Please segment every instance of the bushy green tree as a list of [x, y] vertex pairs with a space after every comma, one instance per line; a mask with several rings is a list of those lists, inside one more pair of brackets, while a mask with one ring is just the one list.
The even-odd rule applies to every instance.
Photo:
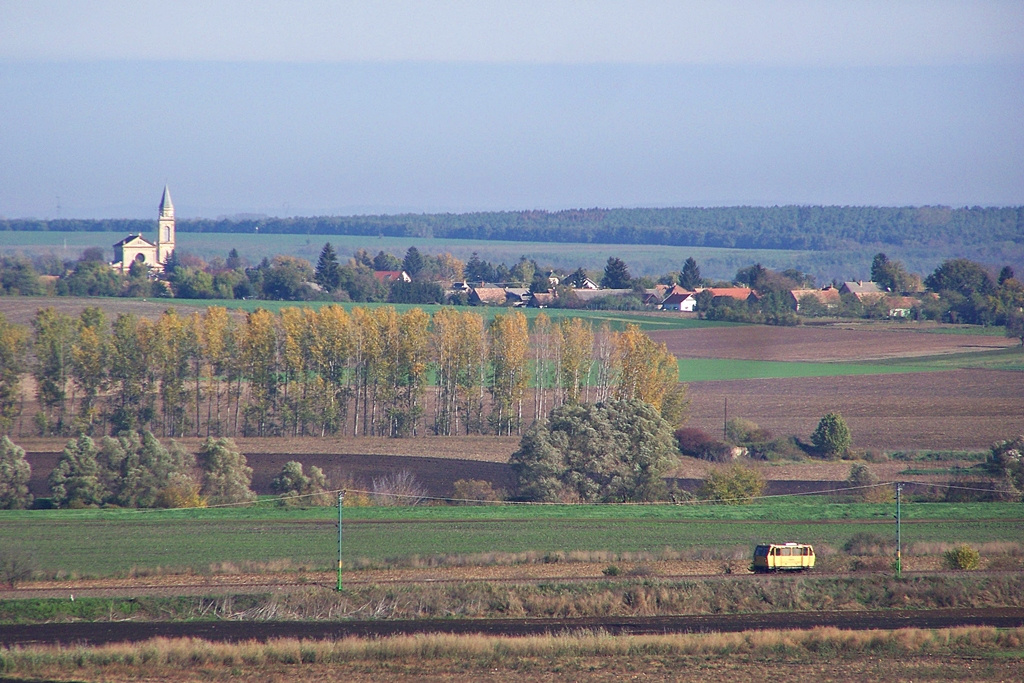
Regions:
[[77, 439], [68, 442], [48, 480], [52, 498], [54, 504], [61, 507], [78, 507], [97, 506], [103, 503], [108, 494], [104, 473], [97, 458], [98, 450], [90, 437], [82, 435]]
[[512, 456], [511, 463], [517, 482], [518, 496], [527, 500], [633, 501], [658, 499], [666, 495], [662, 476], [675, 462], [671, 428], [654, 407], [639, 400], [614, 400], [599, 404], [565, 404], [552, 410], [547, 419], [538, 421], [522, 438], [519, 449]]
[[1000, 488], [1005, 490], [1011, 499], [1019, 499], [1024, 488], [1024, 435], [1020, 435], [1012, 439], [996, 443], [992, 447], [986, 461], [986, 468], [1001, 480]]
[[32, 504], [33, 497], [29, 490], [28, 485], [31, 475], [31, 466], [25, 459], [23, 449], [13, 444], [7, 436], [3, 436], [0, 440], [0, 509], [20, 509], [28, 507]]
[[303, 464], [297, 461], [290, 461], [283, 466], [281, 473], [271, 482], [271, 490], [279, 496], [282, 502], [287, 505], [306, 506], [325, 506], [330, 505], [335, 501], [328, 492], [329, 484], [326, 477], [321, 469], [315, 466], [310, 467], [308, 475], [303, 472]]
[[27, 296], [44, 294], [44, 289], [31, 262], [24, 257], [15, 255], [16, 256], [0, 256], [0, 296], [9, 295], [16, 295]]
[[228, 438], [206, 438], [197, 456], [202, 475], [201, 494], [212, 504], [247, 502], [255, 499], [255, 493], [250, 489], [252, 470], [247, 464], [245, 456], [241, 453], [233, 440]]
[[115, 438], [106, 437], [101, 441], [98, 459], [108, 481], [107, 487], [110, 492], [110, 502], [123, 507], [154, 507], [162, 505], [167, 498], [164, 494], [170, 489], [187, 490], [194, 487], [193, 472], [196, 466], [196, 458], [173, 440], [169, 448], [164, 447], [150, 431], [125, 433]]
[[729, 466], [717, 467], [709, 471], [697, 492], [698, 498], [726, 504], [749, 504], [762, 493], [766, 485], [764, 478], [757, 469], [740, 464], [734, 464]]
[[811, 437], [812, 442], [821, 454], [830, 459], [841, 457], [848, 452], [852, 442], [850, 431], [845, 421], [839, 413], [831, 412], [822, 417]]

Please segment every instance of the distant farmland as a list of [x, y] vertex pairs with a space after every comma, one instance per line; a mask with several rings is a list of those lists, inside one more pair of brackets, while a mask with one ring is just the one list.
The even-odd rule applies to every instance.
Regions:
[[[686, 258], [693, 257], [699, 262], [703, 276], [730, 281], [740, 269], [758, 262], [771, 269], [797, 268], [825, 282], [833, 279], [863, 279], [867, 276], [875, 249], [864, 247], [834, 252], [643, 245], [497, 241], [433, 238], [221, 233], [193, 233], [178, 231], [178, 249], [209, 260], [218, 255], [224, 259], [233, 247], [251, 263], [280, 254], [297, 256], [315, 263], [324, 242], [330, 242], [343, 260], [360, 248], [375, 254], [382, 250], [401, 257], [411, 245], [429, 254], [449, 252], [466, 262], [475, 251], [482, 260], [512, 265], [522, 257], [536, 260], [540, 266], [572, 270], [580, 267], [600, 273], [610, 256], [620, 257], [629, 265], [631, 274], [655, 276], [679, 270]], [[62, 259], [76, 259], [86, 247], [100, 247], [112, 259], [112, 245], [123, 238], [125, 234], [110, 232], [24, 232], [0, 231], [0, 252], [22, 252], [28, 254], [55, 254]], [[941, 258], [929, 258], [921, 267], [932, 270]], [[900, 249], [887, 250], [891, 258], [900, 258]], [[915, 258], [906, 261], [911, 270], [918, 266]]]

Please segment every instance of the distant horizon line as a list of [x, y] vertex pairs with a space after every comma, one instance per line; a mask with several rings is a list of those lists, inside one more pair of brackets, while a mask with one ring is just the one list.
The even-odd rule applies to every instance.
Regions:
[[[757, 208], [765, 209], [794, 207], [915, 209], [928, 208], [958, 210], [979, 208], [990, 209], [1024, 209], [1024, 204], [1006, 203], [981, 203], [957, 205], [937, 203], [912, 204], [828, 203], [795, 202], [775, 203], [749, 202], [710, 202], [699, 204], [688, 203], [577, 207], [553, 209], [543, 208], [515, 209], [472, 209], [450, 210], [441, 209], [427, 210], [405, 209], [359, 211], [354, 209], [348, 211], [299, 213], [284, 215], [255, 211], [218, 212], [215, 216], [208, 213], [192, 215], [183, 215], [176, 210], [178, 221], [202, 220], [229, 221], [258, 220], [278, 220], [322, 218], [395, 217], [408, 216], [541, 213], [551, 214], [598, 211], [602, 212], [644, 210]], [[42, 221], [46, 222], [69, 221], [140, 220], [152, 220], [148, 217], [107, 215], [96, 217], [67, 216], [51, 217], [26, 216], [10, 217], [0, 215], [0, 221]]]

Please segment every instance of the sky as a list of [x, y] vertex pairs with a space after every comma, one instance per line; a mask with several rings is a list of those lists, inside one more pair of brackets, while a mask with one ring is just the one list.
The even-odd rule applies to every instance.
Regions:
[[164, 184], [169, 185], [178, 217], [345, 215], [379, 213], [633, 207], [812, 204], [843, 205], [1024, 205], [1024, 1], [703, 2], [508, 0], [353, 2], [0, 0], [0, 218], [154, 218]]

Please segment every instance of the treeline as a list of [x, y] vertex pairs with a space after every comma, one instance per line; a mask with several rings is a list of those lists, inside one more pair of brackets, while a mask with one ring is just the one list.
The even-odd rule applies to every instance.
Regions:
[[[372, 216], [214, 219], [185, 219], [177, 221], [180, 232], [267, 233], [323, 235], [346, 235], [615, 244], [653, 244], [679, 246], [771, 249], [829, 250], [852, 244], [905, 246], [968, 246], [1006, 242], [1024, 245], [1024, 207], [941, 207], [776, 206], [754, 207], [599, 209], [549, 211], [487, 212], [459, 214], [409, 214]], [[153, 221], [105, 220], [57, 220], [12, 219], [0, 221], [0, 230], [150, 232]]]
[[[29, 327], [8, 323], [0, 313], [0, 434], [27, 431], [41, 435], [100, 435], [147, 429], [163, 436], [390, 435], [519, 434], [528, 416], [543, 415], [555, 404], [612, 398], [644, 400], [677, 422], [685, 401], [675, 358], [633, 325], [623, 332], [596, 330], [586, 320], [568, 319], [555, 323], [542, 314], [530, 325], [519, 310], [496, 316], [489, 325], [474, 310], [440, 309], [432, 317], [418, 308], [400, 314], [392, 307], [346, 309], [333, 304], [319, 309], [284, 308], [278, 316], [261, 309], [241, 317], [216, 306], [183, 318], [170, 309], [154, 321], [123, 313], [111, 325], [99, 308], [88, 308], [76, 319], [50, 308], [39, 310]], [[24, 375], [31, 375], [38, 411], [26, 416], [21, 385]]]

